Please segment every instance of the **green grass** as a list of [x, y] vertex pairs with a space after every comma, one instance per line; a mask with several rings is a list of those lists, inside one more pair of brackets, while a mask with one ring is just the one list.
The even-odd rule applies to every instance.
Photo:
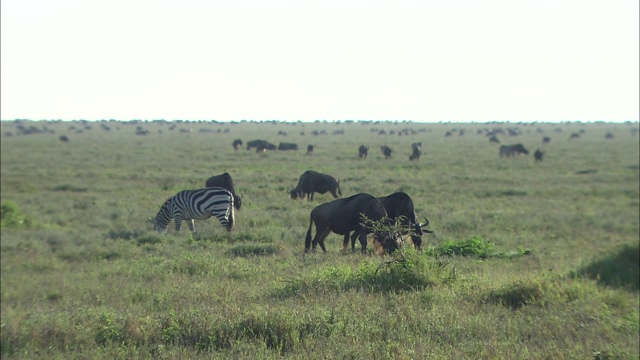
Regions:
[[[639, 252], [640, 182], [638, 137], [630, 130], [639, 124], [421, 124], [404, 122], [280, 123], [240, 123], [178, 122], [175, 130], [160, 122], [141, 123], [109, 122], [112, 131], [102, 131], [100, 124], [55, 122], [45, 124], [55, 134], [16, 135], [16, 122], [1, 122], [0, 357], [9, 359], [130, 358], [307, 358], [606, 359], [636, 359], [639, 355]], [[423, 236], [423, 251], [408, 249], [391, 257], [342, 250], [342, 237], [334, 234], [326, 238], [327, 252], [303, 254], [311, 209], [333, 197], [316, 194], [314, 202], [290, 199], [288, 192], [308, 168], [338, 177], [344, 197], [365, 191], [379, 197], [403, 190], [413, 198], [418, 215], [428, 217], [433, 234]], [[166, 235], [153, 232], [149, 222], [166, 199], [182, 189], [201, 188], [208, 177], [227, 171], [233, 176], [237, 192], [243, 195], [242, 209], [236, 213], [236, 229], [228, 234], [215, 219], [195, 222], [196, 233], [176, 233], [172, 222]], [[521, 143], [532, 153], [538, 147], [545, 151], [544, 161], [535, 164], [532, 156], [499, 159], [497, 146], [478, 130], [517, 126], [523, 134], [517, 137], [498, 136], [503, 144]], [[235, 138], [299, 143], [300, 151], [257, 153], [230, 146]], [[418, 162], [410, 162], [411, 142], [423, 143], [423, 154]], [[394, 150], [391, 160], [385, 160], [378, 148], [385, 143]], [[368, 159], [360, 161], [357, 150], [362, 143], [370, 147]], [[135, 136], [138, 124], [151, 131], [148, 136]], [[307, 143], [317, 145], [313, 156], [304, 156]], [[328, 136], [311, 136], [312, 130], [327, 130]], [[571, 133], [585, 130], [580, 139], [568, 139]], [[404, 128], [416, 131], [414, 135], [396, 135]], [[192, 133], [179, 133], [180, 128], [192, 128]], [[345, 135], [331, 135], [334, 130], [344, 130]], [[463, 137], [454, 129], [467, 129]], [[543, 146], [544, 135], [553, 140]], [[67, 134], [69, 143], [57, 140]]]

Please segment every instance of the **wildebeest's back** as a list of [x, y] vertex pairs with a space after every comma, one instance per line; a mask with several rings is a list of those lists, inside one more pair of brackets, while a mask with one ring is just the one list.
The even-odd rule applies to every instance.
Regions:
[[329, 191], [335, 191], [338, 186], [338, 182], [335, 178], [331, 176], [326, 174], [317, 173], [311, 178], [312, 188], [317, 193], [323, 194]]
[[409, 195], [403, 192], [397, 192], [388, 196], [378, 198], [378, 199], [385, 209], [388, 217], [393, 219], [398, 217], [403, 216], [413, 223], [416, 223], [415, 215], [415, 211], [413, 202]]
[[229, 191], [235, 195], [235, 192], [232, 177], [226, 172], [222, 174], [210, 177], [206, 182], [206, 187], [220, 187], [225, 189]]
[[356, 230], [362, 221], [361, 212], [367, 218], [371, 220], [379, 220], [386, 215], [384, 209], [378, 200], [374, 196], [364, 193], [360, 193], [347, 198], [334, 200], [320, 205], [312, 210], [311, 217], [318, 228], [327, 227], [333, 232], [342, 235], [348, 232]]

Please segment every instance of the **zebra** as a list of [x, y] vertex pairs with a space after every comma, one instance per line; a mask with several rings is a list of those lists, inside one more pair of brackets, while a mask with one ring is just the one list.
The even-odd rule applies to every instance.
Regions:
[[154, 226], [154, 230], [161, 232], [166, 232], [171, 219], [175, 219], [175, 227], [177, 232], [180, 231], [182, 219], [188, 221], [188, 225], [191, 232], [195, 232], [194, 225], [194, 219], [201, 220], [205, 220], [214, 215], [228, 231], [231, 231], [234, 225], [234, 198], [232, 193], [225, 189], [218, 187], [210, 187], [210, 188], [191, 190], [184, 190], [179, 192], [171, 198], [167, 199], [160, 209], [155, 218], [149, 219]]

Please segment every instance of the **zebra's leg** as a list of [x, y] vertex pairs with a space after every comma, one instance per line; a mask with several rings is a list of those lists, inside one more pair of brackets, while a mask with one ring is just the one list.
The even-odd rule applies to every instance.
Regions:
[[176, 232], [180, 232], [182, 219], [181, 215], [177, 215], [179, 216], [175, 216], [175, 226]]
[[227, 223], [226, 228], [228, 231], [232, 231], [233, 228], [235, 223], [235, 211], [233, 207], [234, 206], [229, 206], [229, 208], [227, 211], [228, 215], [227, 216]]
[[187, 222], [190, 230], [193, 234], [195, 231], [194, 224], [194, 220], [192, 219], [188, 219]]

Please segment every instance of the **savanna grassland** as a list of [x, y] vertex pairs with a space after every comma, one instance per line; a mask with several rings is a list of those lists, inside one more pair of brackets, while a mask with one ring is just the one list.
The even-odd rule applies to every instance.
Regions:
[[[412, 359], [637, 359], [639, 355], [639, 156], [638, 123], [424, 124], [405, 122], [280, 123], [144, 122], [1, 122], [1, 358], [14, 359], [215, 358]], [[405, 245], [401, 253], [386, 257], [342, 250], [342, 236], [331, 234], [326, 241], [328, 251], [302, 255], [311, 209], [333, 197], [316, 194], [313, 202], [291, 199], [287, 191], [295, 187], [300, 175], [308, 168], [338, 177], [344, 197], [364, 191], [379, 197], [403, 190], [413, 198], [418, 215], [428, 217], [433, 234], [424, 236], [422, 252]], [[178, 234], [171, 223], [167, 234], [154, 233], [147, 218], [155, 216], [164, 201], [182, 189], [202, 188], [208, 177], [225, 172], [232, 174], [237, 192], [242, 195], [242, 207], [236, 214], [236, 228], [228, 234], [216, 219], [195, 222], [196, 233], [191, 235], [185, 225]], [[230, 146], [235, 138], [297, 143], [301, 150], [258, 153]], [[485, 131], [513, 128], [519, 135], [497, 134], [501, 144], [522, 143], [531, 153], [510, 159], [498, 158], [498, 144], [489, 142]], [[412, 142], [423, 142], [423, 155], [418, 161], [409, 161]], [[370, 146], [368, 159], [359, 160], [357, 149], [362, 144]], [[386, 161], [379, 149], [385, 143], [393, 149], [392, 158]], [[543, 162], [534, 163], [533, 152], [539, 148], [545, 151]], [[38, 129], [35, 133], [21, 135], [19, 126]], [[314, 156], [305, 156], [307, 144], [315, 144]], [[326, 131], [327, 135], [311, 136], [313, 130]], [[149, 134], [136, 135], [137, 125]]]

